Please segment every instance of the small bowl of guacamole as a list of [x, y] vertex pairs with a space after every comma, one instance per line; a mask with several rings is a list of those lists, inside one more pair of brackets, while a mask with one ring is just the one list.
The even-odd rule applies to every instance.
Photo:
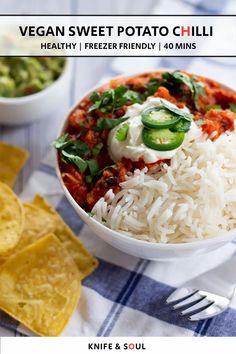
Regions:
[[27, 123], [33, 121], [43, 118], [50, 113], [56, 108], [63, 98], [69, 85], [69, 62], [68, 58], [62, 57], [1, 57], [0, 60], [0, 124], [4, 124], [11, 125]]
[[42, 91], [56, 81], [62, 73], [65, 66], [65, 58], [57, 57], [0, 57], [0, 97], [10, 98], [26, 96]]

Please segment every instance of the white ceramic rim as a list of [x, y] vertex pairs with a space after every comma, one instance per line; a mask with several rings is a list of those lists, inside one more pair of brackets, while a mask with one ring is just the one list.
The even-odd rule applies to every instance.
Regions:
[[16, 97], [9, 97], [11, 98], [4, 97], [0, 97], [0, 104], [8, 105], [25, 103], [32, 100], [39, 98], [45, 95], [51, 90], [53, 90], [56, 85], [62, 81], [67, 74], [70, 69], [70, 61], [68, 57], [64, 57], [65, 61], [65, 64], [62, 72], [58, 78], [52, 83], [47, 87], [41, 91], [26, 96]]
[[[168, 244], [160, 243], [156, 243], [137, 239], [122, 233], [116, 231], [111, 229], [89, 216], [85, 210], [79, 206], [66, 187], [63, 181], [60, 170], [58, 160], [58, 151], [55, 152], [56, 158], [56, 173], [62, 187], [67, 198], [76, 210], [78, 208], [80, 212], [84, 217], [85, 219], [90, 220], [103, 229], [107, 231], [108, 230], [119, 239], [123, 239], [125, 241], [130, 241], [137, 245], [145, 247], [150, 247], [157, 250], [176, 250], [176, 248], [183, 249], [190, 249], [198, 247], [196, 246], [212, 245], [218, 243], [227, 241], [228, 242], [232, 241], [235, 237], [236, 232], [236, 228], [229, 231], [208, 239], [200, 240], [195, 241], [186, 243], [166, 243]], [[105, 82], [95, 86], [83, 94], [73, 105], [69, 110], [65, 120], [59, 130], [57, 137], [61, 136], [64, 131], [68, 121], [70, 115], [83, 99], [89, 95], [94, 91], [110, 81]], [[142, 75], [151, 73], [156, 71], [150, 71], [151, 72], [133, 73], [127, 76], [121, 75], [111, 78], [111, 80], [114, 80], [122, 78], [130, 78], [138, 75]], [[177, 69], [170, 69], [167, 68], [163, 69], [159, 69], [155, 72], [175, 71]], [[220, 83], [217, 80], [216, 82], [233, 92], [233, 90], [225, 85]], [[195, 75], [202, 76], [199, 73]], [[209, 79], [212, 80], [216, 81], [214, 79]]]

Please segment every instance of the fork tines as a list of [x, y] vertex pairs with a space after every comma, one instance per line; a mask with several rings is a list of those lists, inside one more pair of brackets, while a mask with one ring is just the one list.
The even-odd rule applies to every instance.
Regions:
[[[221, 312], [222, 308], [228, 305], [228, 300], [220, 296], [206, 292], [195, 289], [191, 289], [186, 287], [187, 288], [179, 288], [174, 292], [167, 298], [166, 303], [171, 306], [174, 311], [178, 311], [181, 316], [187, 316], [189, 320], [194, 321], [211, 317], [216, 314]], [[221, 306], [217, 306], [220, 302]]]

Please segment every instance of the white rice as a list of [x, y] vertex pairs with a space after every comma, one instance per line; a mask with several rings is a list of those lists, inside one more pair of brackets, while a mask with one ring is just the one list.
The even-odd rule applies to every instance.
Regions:
[[127, 176], [127, 180], [121, 184], [122, 190], [116, 195], [110, 190], [97, 202], [92, 211], [95, 219], [112, 229], [126, 234], [135, 238], [152, 242], [169, 243], [189, 242], [212, 237], [236, 227], [236, 133], [224, 134], [213, 142], [201, 133], [201, 129], [197, 129], [194, 134], [187, 134], [183, 145], [171, 160], [170, 166], [164, 164], [155, 171], [137, 170], [131, 175]]

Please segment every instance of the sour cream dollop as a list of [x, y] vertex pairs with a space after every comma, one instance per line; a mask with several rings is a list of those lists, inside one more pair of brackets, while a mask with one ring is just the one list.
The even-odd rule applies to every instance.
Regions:
[[[161, 100], [164, 101], [166, 100], [155, 97], [150, 97], [142, 104], [134, 104], [128, 108], [125, 116], [129, 117], [127, 120], [114, 128], [109, 132], [108, 141], [108, 149], [111, 159], [116, 162], [121, 160], [124, 157], [133, 161], [137, 161], [142, 158], [145, 163], [153, 163], [159, 160], [166, 159], [171, 159], [176, 153], [181, 146], [176, 149], [167, 151], [159, 151], [149, 148], [143, 143], [142, 136], [143, 124], [141, 120], [141, 113], [146, 109], [155, 106], [161, 106]], [[116, 137], [117, 132], [125, 122], [129, 124], [128, 132], [125, 141], [119, 141]], [[178, 108], [176, 105], [172, 104], [168, 101], [166, 101], [169, 105], [173, 105], [173, 107]], [[186, 112], [189, 112], [188, 108], [184, 107], [182, 110]]]

